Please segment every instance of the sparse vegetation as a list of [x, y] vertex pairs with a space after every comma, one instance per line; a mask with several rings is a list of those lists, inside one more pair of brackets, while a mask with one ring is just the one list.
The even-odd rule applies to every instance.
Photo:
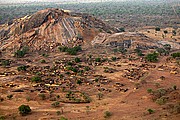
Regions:
[[61, 112], [59, 111], [56, 112], [57, 115], [61, 115]]
[[18, 111], [19, 109], [19, 113], [23, 116], [24, 116], [30, 113], [31, 112], [31, 108], [27, 105], [21, 105], [20, 107], [19, 105]]
[[112, 117], [112, 113], [108, 111], [105, 111], [104, 114], [104, 118], [109, 118], [111, 115]]
[[118, 59], [115, 57], [111, 57], [112, 62], [113, 61], [116, 61]]
[[148, 93], [152, 93], [154, 91], [150, 88], [148, 89], [147, 90]]
[[98, 100], [101, 100], [103, 98], [103, 94], [100, 92], [97, 94]]
[[9, 94], [11, 95], [7, 95], [7, 97], [9, 100], [13, 98], [13, 94]]
[[101, 62], [101, 57], [100, 59], [99, 57], [94, 60], [97, 62]]
[[28, 66], [23, 65], [16, 68], [18, 69], [16, 70], [21, 71], [26, 71], [27, 67]]
[[42, 80], [40, 76], [33, 76], [31, 79], [32, 82], [37, 82], [35, 83], [40, 82], [42, 81]]
[[42, 63], [46, 63], [47, 62], [43, 59], [39, 61]]
[[156, 101], [157, 104], [162, 105], [166, 103], [168, 99], [168, 97], [163, 96], [158, 99]]
[[144, 56], [144, 55], [140, 49], [135, 49], [134, 51], [136, 52], [138, 56]]
[[42, 94], [37, 95], [41, 98], [41, 100], [45, 100], [46, 99], [46, 95], [42, 93]]
[[54, 102], [50, 105], [54, 107], [59, 107], [60, 104], [57, 100], [56, 102]]
[[[66, 5], [66, 0], [57, 4], [52, 2], [48, 3], [39, 3], [33, 2], [26, 4], [0, 5], [0, 10], [2, 14], [0, 17], [0, 23], [4, 21], [7, 17], [16, 16], [17, 20], [13, 20], [13, 24], [8, 20], [6, 24], [1, 26], [0, 35], [3, 38], [1, 42], [2, 49], [0, 51], [0, 89], [1, 93], [0, 98], [0, 103], [2, 107], [0, 107], [1, 114], [5, 115], [5, 119], [36, 119], [41, 118], [67, 120], [63, 115], [63, 110], [65, 110], [65, 114], [73, 119], [79, 119], [83, 118], [90, 119], [112, 119], [117, 119], [127, 115], [124, 110], [129, 110], [128, 119], [147, 119], [151, 117], [153, 119], [164, 117], [173, 119], [180, 113], [178, 77], [179, 73], [180, 57], [178, 50], [179, 46], [179, 27], [179, 22], [175, 12], [179, 13], [179, 6], [177, 6], [177, 2], [165, 0], [150, 0], [151, 2], [140, 0], [131, 2], [130, 0], [121, 2], [116, 2], [108, 0], [94, 3], [77, 3], [81, 0], [76, 1]], [[27, 102], [34, 109], [38, 108], [31, 115], [26, 117], [18, 116], [14, 110], [8, 109], [12, 106], [23, 102]], [[32, 110], [25, 105], [19, 110], [21, 115], [28, 115]], [[31, 13], [47, 7], [51, 9], [41, 11], [37, 16], [31, 18]], [[155, 104], [153, 109], [147, 108], [142, 111], [146, 105]], [[131, 104], [136, 97], [141, 100], [135, 104]], [[26, 13], [29, 15], [19, 19], [19, 13], [22, 15]], [[73, 12], [67, 12], [56, 8], [68, 9]], [[31, 46], [30, 51], [21, 46]], [[114, 107], [118, 107], [121, 104], [121, 108], [115, 111]], [[137, 111], [129, 108], [135, 108], [139, 107]], [[52, 111], [47, 110], [50, 105]], [[99, 117], [100, 110], [103, 111]], [[70, 105], [74, 108], [69, 109]], [[11, 53], [15, 53], [13, 57]], [[157, 105], [159, 107], [156, 112]], [[98, 18], [93, 17], [98, 15]], [[154, 111], [157, 114], [153, 115]], [[83, 13], [76, 13], [78, 11]], [[170, 88], [163, 88], [168, 86]], [[103, 110], [110, 110], [105, 112]]]
[[171, 55], [173, 58], [180, 57], [180, 52], [175, 53], [171, 54]]
[[149, 109], [147, 110], [149, 114], [151, 114], [155, 112], [153, 109]]
[[147, 61], [152, 62], [157, 62], [158, 60], [158, 54], [154, 52], [155, 53], [150, 53], [145, 56], [147, 57], [145, 57]]
[[2, 60], [1, 62], [2, 66], [7, 67], [5, 66], [10, 66], [11, 63], [10, 60]]
[[0, 116], [0, 120], [5, 120], [6, 119], [5, 116], [1, 115]]
[[66, 52], [70, 55], [76, 55], [78, 51], [79, 52], [83, 50], [82, 49], [80, 46], [76, 46], [71, 48], [69, 48], [65, 46], [59, 46], [59, 48], [57, 48], [61, 51], [59, 52]]
[[62, 116], [61, 118], [60, 116], [60, 120], [68, 120], [68, 119]]
[[81, 83], [82, 85], [82, 82], [79, 78], [76, 83], [80, 85]]
[[158, 27], [155, 28], [156, 31], [160, 31], [161, 29]]
[[80, 58], [76, 57], [75, 60], [76, 64], [77, 63], [81, 62]]
[[27, 55], [28, 49], [29, 51], [28, 47], [23, 47], [22, 50], [17, 50], [14, 54], [15, 57], [20, 58], [24, 57], [25, 55], [26, 53]]

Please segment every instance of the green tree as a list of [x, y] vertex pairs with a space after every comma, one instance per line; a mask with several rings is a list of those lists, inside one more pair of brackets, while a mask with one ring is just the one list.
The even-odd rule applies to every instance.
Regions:
[[37, 82], [35, 83], [40, 82], [42, 81], [40, 80], [42, 80], [40, 76], [33, 76], [31, 79], [32, 82]]
[[111, 115], [112, 117], [112, 113], [108, 111], [105, 111], [104, 114], [104, 118], [109, 118]]
[[173, 58], [180, 57], [180, 52], [175, 53], [171, 54], [171, 55]]
[[155, 28], [156, 31], [160, 31], [161, 29], [158, 27]]
[[10, 60], [5, 60], [1, 61], [2, 66], [7, 67], [5, 66], [10, 66], [11, 63]]
[[149, 113], [150, 114], [154, 113], [154, 110], [150, 109], [147, 110]]
[[154, 52], [154, 53], [147, 54], [145, 58], [147, 61], [152, 62], [157, 62], [158, 60], [158, 54]]
[[21, 115], [24, 116], [30, 113], [31, 112], [31, 108], [27, 105], [21, 105], [18, 109]]
[[76, 64], [77, 63], [81, 62], [80, 58], [76, 57], [75, 60]]
[[29, 51], [28, 47], [23, 47], [22, 50], [18, 50], [14, 53], [15, 57], [21, 58], [25, 56], [26, 53], [27, 55], [28, 49]]

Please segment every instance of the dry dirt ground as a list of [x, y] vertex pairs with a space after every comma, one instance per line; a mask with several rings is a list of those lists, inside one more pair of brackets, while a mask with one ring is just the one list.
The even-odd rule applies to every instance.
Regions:
[[[29, 53], [23, 58], [15, 58], [10, 55], [2, 56], [3, 59], [9, 59], [12, 61], [10, 66], [6, 67], [0, 66], [0, 70], [1, 74], [0, 79], [0, 97], [4, 99], [4, 100], [0, 102], [0, 115], [5, 117], [5, 119], [10, 120], [58, 120], [62, 115], [70, 120], [102, 120], [106, 119], [115, 120], [179, 120], [180, 116], [179, 110], [180, 94], [179, 87], [180, 89], [180, 69], [175, 59], [171, 59], [167, 63], [166, 59], [170, 56], [160, 57], [160, 61], [156, 63], [145, 62], [133, 52], [132, 55], [138, 59], [131, 60], [127, 57], [130, 55], [123, 55], [119, 53], [114, 53], [109, 49], [103, 47], [101, 48], [92, 48], [86, 49], [84, 47], [82, 52], [75, 56], [67, 55], [58, 51], [52, 53], [48, 53], [48, 56], [44, 57], [38, 53]], [[61, 66], [65, 63], [57, 63], [54, 61], [64, 61], [72, 61], [75, 65], [89, 66], [90, 70], [86, 72], [81, 76], [70, 72], [70, 75], [64, 74], [63, 70], [67, 71], [62, 68], [55, 69], [65, 76], [65, 78], [60, 78], [59, 74], [51, 79], [58, 79], [54, 84], [59, 85], [57, 89], [45, 88], [43, 86], [39, 92], [36, 86], [40, 83], [31, 83], [31, 77], [37, 74], [37, 72], [42, 72], [39, 67], [46, 66], [50, 66], [50, 68], [57, 65]], [[64, 102], [61, 100], [65, 98], [66, 91], [74, 90], [87, 93], [91, 99], [91, 103], [76, 103]], [[161, 105], [157, 104], [153, 99], [154, 95], [146, 91], [151, 88], [153, 92], [159, 89], [166, 89], [167, 91], [165, 95], [169, 99]], [[23, 104], [29, 105], [32, 111], [29, 115], [25, 116], [19, 115], [18, 107]], [[66, 86], [64, 91], [62, 90], [61, 81], [65, 79], [69, 79], [76, 88], [70, 88]], [[123, 75], [129, 70], [132, 71], [137, 69], [131, 79], [129, 79]], [[31, 67], [26, 71], [17, 71], [17, 67], [21, 65], [28, 65]], [[82, 77], [83, 83], [79, 85], [73, 80], [78, 78]], [[108, 61], [104, 60], [103, 62], [94, 62], [97, 57], [104, 59], [108, 59]], [[54, 108], [51, 104], [56, 101], [60, 101], [60, 105]], [[108, 111], [112, 114], [107, 118], [104, 117], [104, 111]], [[79, 57], [82, 62], [78, 63], [73, 62], [75, 57]], [[45, 94], [46, 97], [43, 101], [39, 96], [39, 94]], [[37, 66], [36, 74], [32, 72], [36, 69], [31, 70], [32, 66]], [[142, 73], [145, 73], [141, 76], [134, 79], [133, 77]], [[152, 109], [155, 113], [150, 114], [147, 109]], [[49, 78], [42, 73], [41, 73], [42, 78]], [[12, 99], [8, 99], [7, 95], [13, 95]], [[96, 96], [100, 93], [102, 96], [100, 99]], [[20, 92], [12, 92], [15, 90], [24, 90]], [[46, 62], [44, 63], [40, 62], [43, 58]], [[116, 60], [111, 60], [112, 57], [116, 57]], [[56, 111], [61, 111], [59, 116]], [[102, 81], [96, 81], [95, 79], [101, 80], [102, 77]], [[178, 87], [174, 90], [173, 86]], [[106, 69], [110, 70], [110, 72], [104, 70]], [[172, 88], [171, 92], [167, 92]], [[60, 98], [56, 97], [60, 94]], [[171, 107], [176, 105], [178, 107]]]

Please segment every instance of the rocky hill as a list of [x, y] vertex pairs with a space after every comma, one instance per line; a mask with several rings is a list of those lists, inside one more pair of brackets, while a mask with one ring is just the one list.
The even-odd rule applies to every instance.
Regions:
[[12, 51], [20, 49], [24, 46], [30, 46], [30, 49], [34, 51], [39, 50], [47, 51], [51, 51], [59, 45], [73, 46], [79, 44], [85, 43], [89, 43], [90, 41], [89, 40], [93, 39], [99, 32], [100, 31], [109, 32], [113, 32], [114, 30], [108, 26], [103, 23], [102, 21], [95, 18], [87, 14], [76, 13], [72, 13], [68, 11], [64, 10], [56, 9], [52, 8], [54, 9], [46, 9], [38, 12], [30, 16], [26, 16], [23, 18], [15, 19], [12, 23], [0, 25], [0, 49], [3, 50], [7, 49]]

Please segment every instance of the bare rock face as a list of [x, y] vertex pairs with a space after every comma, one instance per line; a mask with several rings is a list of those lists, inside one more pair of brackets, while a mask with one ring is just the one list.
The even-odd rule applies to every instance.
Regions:
[[0, 50], [9, 50], [14, 51], [20, 49], [25, 46], [29, 47], [31, 51], [50, 51], [60, 45], [73, 46], [90, 42], [99, 32], [100, 30], [104, 32], [108, 31], [113, 32], [114, 30], [108, 26], [103, 23], [102, 21], [95, 18], [91, 16], [86, 14], [65, 12], [64, 10], [54, 9], [47, 9], [38, 12], [30, 16], [26, 16], [23, 18], [18, 19], [14, 20], [12, 24], [11, 25], [7, 25], [5, 24], [0, 26]]
[[129, 48], [134, 49], [138, 48], [144, 50], [153, 49], [162, 48], [163, 46], [163, 45], [167, 44], [171, 45], [171, 49], [174, 50], [180, 49], [180, 46], [178, 42], [172, 41], [161, 41], [155, 40], [144, 35], [144, 34], [136, 32], [124, 32], [122, 33], [116, 33], [112, 34], [104, 33], [100, 33], [92, 40], [91, 44], [94, 45], [103, 45], [111, 47]]

